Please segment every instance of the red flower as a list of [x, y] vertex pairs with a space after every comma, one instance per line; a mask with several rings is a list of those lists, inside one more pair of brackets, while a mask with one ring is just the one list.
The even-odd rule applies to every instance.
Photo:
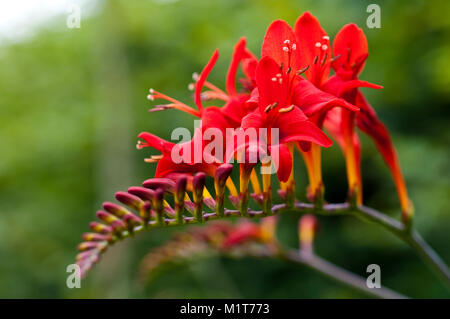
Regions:
[[[264, 56], [259, 62], [256, 71], [256, 83], [258, 91], [258, 109], [246, 116], [242, 121], [241, 125], [244, 130], [249, 129], [267, 128], [267, 135], [264, 141], [259, 141], [258, 149], [262, 142], [266, 143], [269, 154], [280, 154], [273, 157], [274, 163], [278, 169], [277, 174], [280, 181], [286, 182], [290, 175], [292, 168], [292, 156], [286, 144], [290, 142], [301, 141], [305, 141], [312, 142], [325, 147], [329, 147], [332, 143], [324, 133], [304, 115], [301, 109], [292, 104], [291, 94], [293, 83], [297, 83], [302, 80], [296, 75], [292, 76], [291, 72], [283, 72], [281, 66], [275, 60], [268, 56]], [[271, 131], [272, 127], [279, 130], [279, 141], [272, 141]], [[288, 70], [293, 67], [288, 60], [280, 62], [285, 62], [284, 67]]]
[[[334, 56], [340, 56], [331, 64], [336, 74], [323, 85], [326, 91], [341, 97], [360, 108], [360, 112], [356, 114], [350, 114], [343, 109], [340, 114], [336, 113], [329, 117], [324, 125], [331, 130], [340, 124], [340, 131], [335, 131], [333, 135], [340, 134], [337, 138], [343, 140], [342, 146], [346, 156], [348, 174], [351, 185], [357, 185], [361, 194], [362, 189], [360, 167], [359, 143], [354, 131], [355, 124], [361, 130], [369, 135], [373, 140], [388, 166], [394, 179], [401, 204], [404, 220], [407, 221], [410, 217], [412, 210], [396, 153], [389, 134], [386, 128], [378, 118], [375, 112], [360, 92], [359, 87], [381, 88], [381, 87], [367, 82], [358, 80], [357, 76], [361, 73], [368, 55], [368, 47], [366, 38], [362, 30], [354, 24], [348, 24], [342, 28], [336, 36], [333, 45]], [[362, 198], [359, 194], [358, 202], [362, 203]]]
[[[308, 118], [320, 128], [328, 111], [332, 108], [338, 106], [346, 108], [352, 111], [358, 111], [357, 107], [333, 95], [320, 90], [322, 81], [327, 78], [330, 69], [329, 62], [330, 57], [328, 45], [324, 44], [319, 47], [316, 46], [316, 38], [322, 39], [327, 37], [315, 18], [308, 13], [299, 18], [295, 27], [295, 33], [286, 22], [279, 20], [272, 23], [267, 30], [262, 49], [262, 55], [274, 58], [289, 76], [291, 90], [288, 95], [291, 102], [302, 110]], [[310, 192], [314, 195], [322, 189], [321, 165], [320, 160], [320, 145], [302, 142], [297, 144], [302, 152], [307, 166], [310, 183]], [[298, 75], [305, 73], [308, 81]]]
[[143, 132], [139, 134], [138, 138], [142, 139], [146, 142], [138, 141], [137, 148], [140, 149], [147, 147], [151, 147], [161, 152], [161, 155], [152, 156], [145, 162], [158, 162], [154, 177], [165, 177], [172, 173], [187, 173], [191, 174], [197, 172], [204, 172], [213, 177], [216, 169], [220, 163], [218, 160], [212, 157], [197, 159], [195, 157], [195, 152], [203, 149], [204, 143], [201, 138], [200, 130], [198, 129], [194, 135], [194, 138], [190, 141], [185, 143], [177, 144], [167, 141], [147, 132]]

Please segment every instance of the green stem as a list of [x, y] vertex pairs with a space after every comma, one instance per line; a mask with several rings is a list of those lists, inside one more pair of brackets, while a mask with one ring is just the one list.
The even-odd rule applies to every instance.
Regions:
[[406, 297], [388, 288], [380, 287], [382, 288], [369, 288], [366, 283], [365, 279], [335, 265], [311, 253], [303, 253], [292, 250], [283, 250], [279, 252], [279, 257], [287, 261], [298, 264], [304, 265], [336, 281], [349, 286], [370, 296], [387, 299], [405, 299]]
[[448, 289], [450, 286], [450, 273], [447, 265], [440, 257], [423, 239], [417, 231], [407, 227], [402, 223], [386, 215], [381, 213], [376, 210], [362, 205], [352, 208], [347, 204], [331, 204], [326, 206], [318, 213], [322, 213], [330, 215], [339, 214], [348, 214], [353, 215], [363, 220], [378, 224], [398, 237], [408, 244], [443, 281]]

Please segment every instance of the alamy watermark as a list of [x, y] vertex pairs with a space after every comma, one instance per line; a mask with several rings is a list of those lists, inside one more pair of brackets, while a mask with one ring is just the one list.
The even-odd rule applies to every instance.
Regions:
[[70, 273], [67, 277], [66, 282], [66, 286], [70, 289], [77, 288], [81, 288], [81, 269], [79, 265], [75, 264], [69, 264], [66, 269], [66, 273]]
[[379, 5], [377, 4], [369, 4], [367, 7], [366, 12], [371, 14], [367, 17], [366, 24], [369, 29], [377, 28], [381, 28], [381, 9]]
[[379, 265], [377, 264], [371, 264], [367, 266], [366, 272], [370, 274], [367, 278], [366, 283], [367, 287], [372, 289], [373, 288], [381, 288], [381, 269]]
[[68, 15], [66, 20], [66, 24], [69, 29], [72, 29], [77, 28], [77, 29], [81, 28], [81, 9], [80, 5], [72, 3], [68, 5], [67, 11]]

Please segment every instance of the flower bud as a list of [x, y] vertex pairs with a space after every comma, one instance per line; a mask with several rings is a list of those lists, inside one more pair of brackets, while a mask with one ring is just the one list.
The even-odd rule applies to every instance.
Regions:
[[187, 178], [183, 176], [179, 178], [178, 178], [176, 182], [175, 193], [174, 199], [175, 201], [175, 211], [177, 223], [181, 224], [184, 221], [183, 216], [184, 205], [185, 199], [187, 182]]
[[105, 249], [107, 244], [107, 242], [103, 241], [104, 242], [89, 241], [85, 241], [87, 242], [83, 242], [78, 245], [78, 250], [81, 251], [85, 251], [89, 250], [96, 249], [99, 251], [101, 251]]
[[119, 219], [115, 216], [107, 212], [103, 211], [97, 211], [97, 216], [98, 218], [111, 226], [116, 234], [118, 235], [125, 229], [125, 225], [122, 220]]
[[216, 184], [220, 187], [225, 187], [226, 182], [231, 173], [233, 169], [233, 168], [232, 164], [226, 163], [224, 164], [223, 164], [216, 169], [215, 180]]
[[153, 203], [152, 205], [154, 210], [156, 214], [156, 221], [159, 226], [163, 226], [164, 224], [164, 206], [163, 202], [164, 198], [164, 191], [162, 188], [158, 188], [155, 190]]
[[82, 236], [83, 240], [86, 241], [109, 241], [112, 239], [111, 235], [106, 235], [95, 233], [84, 233]]
[[195, 175], [193, 181], [193, 198], [195, 206], [195, 210], [194, 214], [195, 218], [198, 222], [202, 222], [203, 220], [203, 214], [202, 210], [203, 206], [203, 192], [205, 184], [206, 177], [205, 173], [201, 172]]
[[113, 229], [109, 226], [96, 222], [91, 222], [89, 225], [89, 226], [94, 232], [104, 234], [108, 234], [112, 233]]
[[318, 222], [315, 216], [308, 214], [303, 216], [302, 216], [299, 222], [299, 232], [300, 250], [302, 253], [311, 254], [313, 253], [313, 242], [315, 233], [318, 229]]
[[230, 175], [232, 171], [233, 167], [231, 164], [223, 164], [217, 168], [215, 176], [215, 180], [216, 202], [216, 212], [218, 216], [222, 217], [224, 214], [224, 200], [225, 188], [226, 182]]
[[147, 188], [155, 190], [159, 188], [163, 189], [165, 191], [173, 193], [175, 189], [175, 182], [170, 179], [166, 178], [152, 178], [143, 182], [142, 185]]
[[132, 194], [139, 197], [140, 198], [145, 201], [146, 200], [153, 200], [154, 194], [154, 190], [149, 189], [141, 187], [131, 187], [128, 189], [128, 193]]
[[117, 192], [115, 195], [116, 199], [122, 203], [128, 206], [133, 208], [138, 211], [139, 211], [141, 206], [143, 205], [143, 201], [138, 197], [134, 195], [124, 192]]

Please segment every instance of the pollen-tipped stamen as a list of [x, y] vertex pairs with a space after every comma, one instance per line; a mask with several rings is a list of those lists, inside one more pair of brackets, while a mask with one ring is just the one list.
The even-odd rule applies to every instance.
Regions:
[[199, 117], [201, 116], [200, 112], [185, 104], [179, 101], [159, 92], [153, 89], [150, 89], [150, 94], [147, 96], [149, 100], [161, 99], [166, 100], [173, 103], [164, 105], [164, 107], [169, 108], [174, 108], [185, 112], [193, 115]]

